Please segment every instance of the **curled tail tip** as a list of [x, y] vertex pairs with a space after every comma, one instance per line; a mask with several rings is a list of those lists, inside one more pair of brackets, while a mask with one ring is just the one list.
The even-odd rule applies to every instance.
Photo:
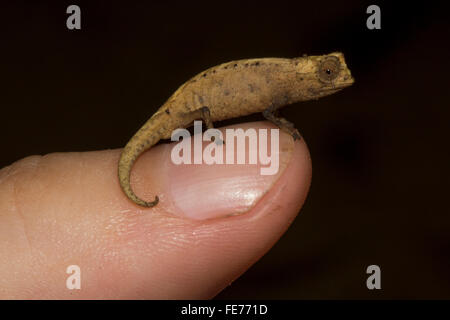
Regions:
[[128, 152], [127, 150], [127, 145], [123, 150], [119, 159], [118, 170], [119, 182], [120, 186], [127, 197], [134, 203], [143, 207], [150, 208], [156, 206], [159, 202], [159, 197], [155, 195], [155, 200], [148, 202], [141, 199], [135, 195], [130, 185], [130, 173], [133, 162], [134, 163], [136, 156], [131, 157], [127, 156]]
[[151, 202], [145, 201], [141, 199], [136, 196], [129, 196], [129, 199], [134, 202], [134, 203], [143, 207], [150, 208], [156, 206], [159, 202], [159, 197], [157, 196], [154, 197], [156, 198], [152, 201]]
[[143, 202], [143, 206], [148, 207], [148, 208], [156, 206], [159, 202], [159, 197], [157, 196], [155, 196], [155, 198], [152, 202], [142, 201]]

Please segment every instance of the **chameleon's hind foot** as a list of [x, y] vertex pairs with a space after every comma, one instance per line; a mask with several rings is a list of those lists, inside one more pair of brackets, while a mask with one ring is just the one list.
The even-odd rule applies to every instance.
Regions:
[[[191, 122], [198, 119], [202, 119], [203, 120], [205, 124], [207, 129], [214, 129], [214, 125], [211, 119], [210, 107], [204, 106], [200, 108], [190, 112], [186, 114], [186, 116], [187, 122]], [[211, 141], [215, 142], [217, 145], [221, 145], [226, 143], [221, 139], [216, 139], [215, 136], [211, 136]]]
[[295, 142], [296, 139], [297, 140], [301, 140], [301, 136], [298, 130], [296, 128], [295, 131], [292, 133], [291, 134]]
[[225, 141], [223, 139], [219, 138], [215, 139], [217, 138], [214, 136], [212, 136], [211, 139], [211, 141], [215, 142], [217, 146], [218, 145], [224, 145], [225, 143]]

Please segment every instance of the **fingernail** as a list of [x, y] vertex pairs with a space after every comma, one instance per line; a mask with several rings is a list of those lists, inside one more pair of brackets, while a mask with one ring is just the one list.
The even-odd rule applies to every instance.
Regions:
[[[223, 148], [223, 164], [215, 164], [209, 165], [205, 163], [205, 149], [212, 142], [203, 142], [202, 149], [202, 164], [175, 164], [173, 160], [169, 166], [169, 188], [172, 201], [178, 215], [192, 219], [201, 220], [244, 214], [252, 208], [274, 184], [283, 173], [290, 160], [294, 146], [293, 138], [277, 128], [268, 128], [260, 123], [252, 123], [244, 125], [228, 127], [221, 130], [225, 144]], [[236, 139], [234, 145], [234, 164], [230, 164], [231, 157], [227, 157], [227, 147], [231, 148], [227, 142], [227, 135], [225, 129], [230, 129], [234, 130], [240, 128], [246, 131], [249, 127], [255, 130], [257, 137], [256, 150], [249, 147], [249, 139], [246, 139], [245, 148], [245, 159], [244, 164], [236, 164], [239, 150]], [[194, 160], [195, 142], [194, 135], [191, 139], [191, 159]], [[257, 164], [249, 164], [251, 151], [256, 154]], [[259, 148], [261, 139], [267, 141], [265, 150]], [[271, 159], [264, 162], [263, 155], [268, 155]], [[264, 128], [266, 132], [266, 138], [261, 138], [264, 134]], [[172, 151], [178, 143], [173, 144]]]

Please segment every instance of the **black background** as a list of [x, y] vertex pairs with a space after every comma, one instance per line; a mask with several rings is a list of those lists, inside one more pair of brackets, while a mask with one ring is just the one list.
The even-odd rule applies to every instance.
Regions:
[[[309, 196], [299, 216], [277, 245], [245, 274], [216, 298], [224, 299], [409, 298], [450, 298], [449, 132], [450, 100], [449, 10], [439, 2], [290, 1], [254, 2], [186, 1], [182, 2], [106, 1], [3, 1], [0, 5], [0, 101], [1, 167], [29, 155], [56, 152], [94, 150], [123, 147], [131, 136], [183, 82], [204, 69], [230, 60], [261, 57], [291, 57], [342, 51], [356, 81], [353, 86], [329, 97], [286, 107], [282, 112], [301, 132], [309, 146], [313, 162], [313, 180]], [[380, 265], [382, 273], [382, 290], [370, 291], [366, 288], [366, 267], [372, 264]], [[82, 29], [78, 31], [66, 29], [66, 7], [74, 3], [81, 7]], [[366, 29], [366, 9], [371, 3], [381, 6], [382, 30]], [[262, 119], [261, 114], [215, 124], [220, 125]]]

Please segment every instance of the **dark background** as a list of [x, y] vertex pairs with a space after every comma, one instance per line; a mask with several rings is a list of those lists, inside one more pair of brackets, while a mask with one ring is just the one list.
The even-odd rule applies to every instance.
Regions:
[[[282, 112], [300, 131], [309, 145], [313, 162], [313, 180], [309, 196], [299, 216], [277, 245], [245, 274], [216, 298], [293, 299], [340, 298], [386, 299], [397, 298], [450, 298], [449, 125], [450, 89], [449, 10], [437, 2], [292, 1], [254, 2], [186, 1], [182, 2], [40, 1], [0, 3], [0, 101], [1, 167], [29, 155], [69, 151], [83, 151], [123, 147], [131, 136], [183, 82], [204, 69], [230, 60], [261, 57], [291, 57], [342, 51], [356, 80], [354, 85], [332, 96], [287, 107]], [[369, 291], [366, 287], [366, 267], [372, 264], [380, 265], [382, 274], [382, 290]], [[74, 3], [81, 7], [82, 30], [75, 31], [66, 29], [66, 7]], [[382, 30], [366, 29], [366, 7], [377, 3], [381, 8]], [[220, 125], [262, 119], [261, 114], [215, 124]]]

